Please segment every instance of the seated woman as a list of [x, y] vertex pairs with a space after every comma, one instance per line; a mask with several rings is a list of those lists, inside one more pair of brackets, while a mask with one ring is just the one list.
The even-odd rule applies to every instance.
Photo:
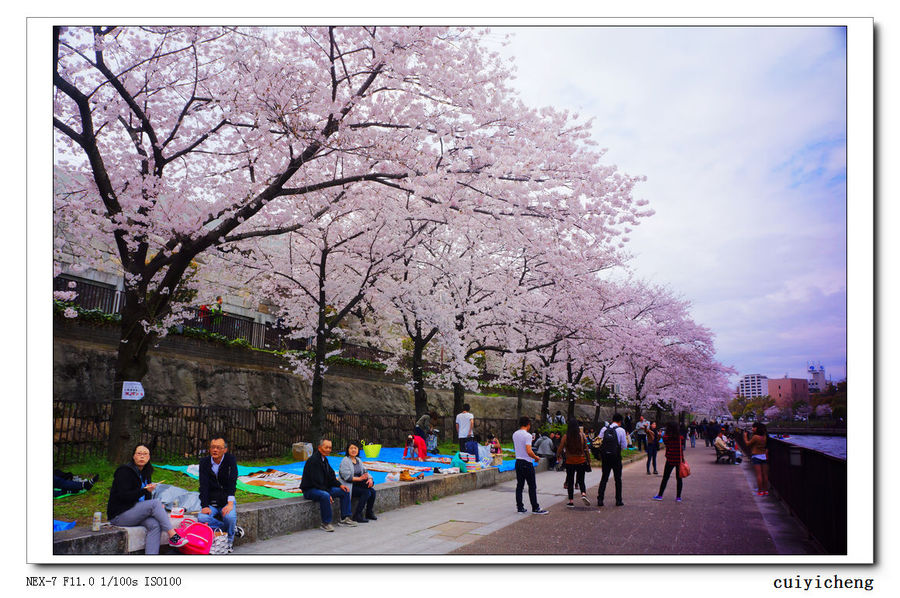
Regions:
[[159, 500], [152, 499], [152, 493], [156, 486], [152, 481], [153, 467], [150, 463], [150, 451], [145, 445], [137, 445], [133, 452], [132, 461], [117, 468], [114, 475], [107, 507], [107, 518], [111, 525], [128, 527], [140, 525], [147, 528], [145, 554], [159, 554], [160, 529], [168, 533], [170, 546], [179, 547], [187, 545], [187, 539], [180, 537], [172, 526], [170, 517]]
[[489, 437], [488, 444], [490, 451], [492, 455], [497, 454], [502, 454], [502, 448], [496, 435], [491, 434]]
[[[358, 497], [358, 503], [351, 516], [354, 521], [361, 523], [366, 523], [370, 520], [377, 520], [373, 510], [376, 494], [372, 477], [367, 473], [367, 469], [359, 457], [360, 447], [355, 443], [350, 443], [347, 447], [344, 458], [340, 463], [338, 475], [340, 481], [351, 488], [351, 497]], [[362, 514], [365, 506], [365, 515]]]

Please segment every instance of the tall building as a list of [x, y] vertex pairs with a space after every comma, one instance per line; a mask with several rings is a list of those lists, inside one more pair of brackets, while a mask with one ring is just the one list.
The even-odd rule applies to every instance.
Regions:
[[808, 381], [805, 379], [793, 378], [788, 378], [786, 374], [785, 377], [780, 379], [768, 379], [768, 393], [771, 398], [775, 400], [776, 405], [783, 408], [790, 407], [798, 400], [808, 401], [809, 397], [808, 388]]
[[744, 397], [753, 398], [765, 396], [769, 393], [768, 385], [766, 376], [758, 374], [747, 374], [741, 377], [738, 387], [738, 395]]
[[812, 364], [808, 365], [808, 391], [811, 393], [827, 391], [827, 384], [824, 367], [819, 362], [815, 365]]

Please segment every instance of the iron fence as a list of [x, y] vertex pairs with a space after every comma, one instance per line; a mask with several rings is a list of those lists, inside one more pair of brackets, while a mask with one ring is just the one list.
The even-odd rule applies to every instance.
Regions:
[[769, 478], [771, 485], [797, 518], [802, 522], [810, 534], [831, 554], [847, 554], [847, 465], [845, 460], [769, 437], [767, 446], [768, 450]]
[[[311, 414], [305, 411], [165, 405], [140, 402], [136, 404], [140, 424], [139, 441], [149, 447], [155, 459], [197, 458], [206, 450], [209, 439], [220, 435], [229, 441], [229, 449], [242, 459], [257, 459], [283, 456], [290, 452], [292, 443], [308, 440]], [[57, 400], [53, 402], [54, 424], [54, 463], [58, 465], [106, 456], [112, 401], [71, 401]], [[411, 414], [364, 414], [331, 412], [326, 414], [323, 434], [332, 440], [336, 452], [342, 451], [349, 442], [361, 440], [386, 446], [403, 446], [407, 435], [413, 432], [416, 416]], [[480, 419], [476, 420], [476, 428], [484, 443], [486, 432], [494, 432], [502, 442], [509, 442], [518, 425], [514, 419]], [[454, 419], [448, 416], [433, 422], [440, 429], [439, 440], [455, 440]]]

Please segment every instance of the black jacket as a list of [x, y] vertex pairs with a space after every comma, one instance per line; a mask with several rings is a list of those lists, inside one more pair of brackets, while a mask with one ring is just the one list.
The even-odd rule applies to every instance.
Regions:
[[337, 479], [334, 471], [326, 459], [317, 451], [305, 462], [301, 480], [301, 490], [305, 492], [310, 489], [319, 489], [328, 492], [333, 487], [337, 487], [341, 485]]
[[220, 508], [226, 506], [228, 496], [234, 496], [236, 489], [236, 482], [238, 476], [236, 458], [230, 453], [226, 452], [223, 456], [217, 475], [213, 475], [212, 464], [212, 458], [208, 456], [202, 458], [199, 463], [199, 490], [201, 507], [207, 507], [211, 505]]
[[150, 492], [144, 489], [145, 485], [151, 483], [153, 470], [153, 466], [148, 462], [140, 471], [133, 462], [121, 466], [115, 471], [107, 506], [107, 519], [110, 520], [134, 506], [142, 496], [145, 500], [149, 500], [153, 497]]

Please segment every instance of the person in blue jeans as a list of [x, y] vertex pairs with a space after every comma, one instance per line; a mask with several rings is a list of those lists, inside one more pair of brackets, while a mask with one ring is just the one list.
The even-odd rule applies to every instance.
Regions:
[[327, 459], [332, 451], [332, 441], [323, 438], [318, 441], [317, 452], [305, 462], [300, 487], [306, 499], [318, 502], [322, 520], [321, 529], [328, 532], [333, 532], [334, 528], [331, 524], [333, 513], [332, 506], [335, 498], [339, 498], [340, 504], [341, 518], [337, 524], [355, 528], [357, 524], [351, 517], [351, 500], [350, 489], [338, 481], [334, 471]]
[[198, 520], [216, 530], [223, 530], [227, 531], [228, 553], [233, 550], [234, 539], [244, 536], [244, 531], [237, 523], [237, 513], [235, 496], [238, 473], [236, 458], [228, 451], [227, 443], [223, 437], [217, 437], [210, 440], [209, 447], [209, 455], [199, 459], [199, 492], [201, 508]]

